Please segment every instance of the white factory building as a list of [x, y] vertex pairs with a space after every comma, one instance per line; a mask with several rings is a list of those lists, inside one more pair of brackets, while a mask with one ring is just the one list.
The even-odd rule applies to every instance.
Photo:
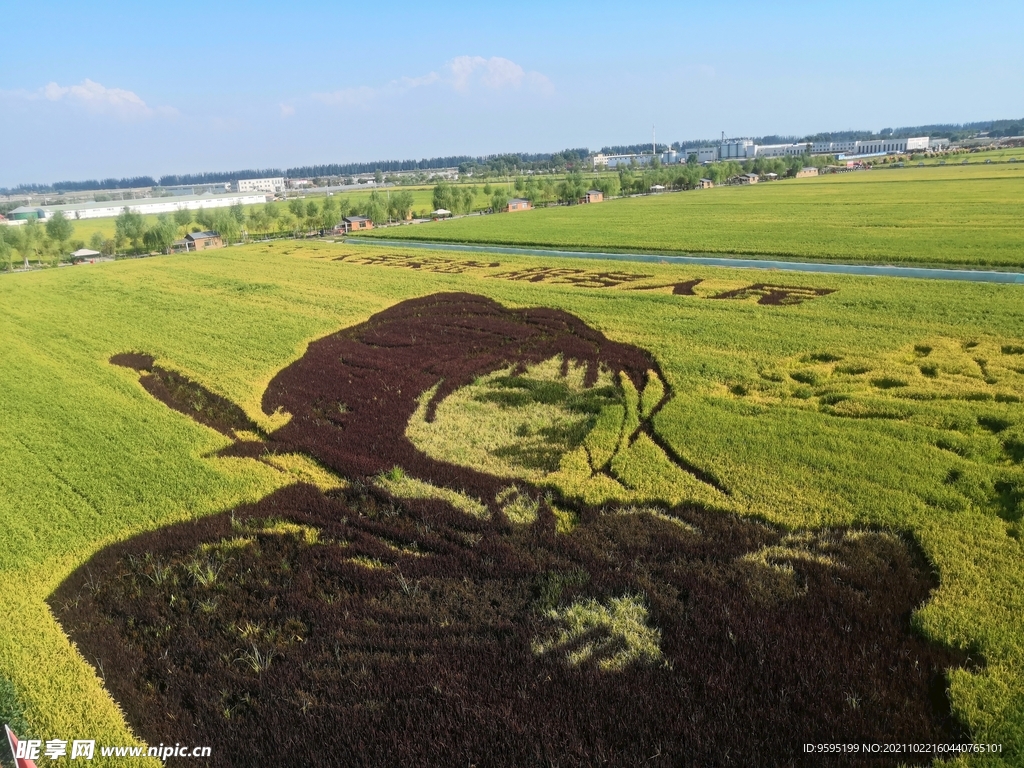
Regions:
[[222, 195], [207, 195], [177, 196], [162, 198], [147, 198], [132, 200], [39, 206], [44, 212], [44, 218], [49, 219], [58, 211], [62, 212], [66, 218], [73, 220], [116, 217], [126, 208], [141, 214], [173, 213], [179, 209], [195, 210], [228, 207], [239, 204], [246, 205], [267, 203], [267, 195], [263, 193], [234, 193]]
[[[650, 153], [618, 154], [611, 154], [597, 153], [591, 157], [593, 167], [603, 166], [610, 169], [623, 165], [635, 164], [639, 166], [650, 165], [655, 155]], [[663, 165], [682, 163], [686, 162], [687, 156], [675, 150], [670, 149], [656, 155]]]
[[750, 160], [759, 157], [775, 157], [798, 156], [803, 154], [856, 156], [861, 155], [898, 154], [910, 152], [944, 149], [949, 145], [948, 139], [932, 139], [928, 137], [913, 137], [850, 141], [759, 145], [748, 139], [734, 139], [723, 141], [719, 146], [685, 149], [680, 154], [683, 159], [694, 153], [700, 163], [727, 160]]
[[893, 138], [872, 140], [846, 141], [838, 142], [817, 142], [811, 145], [811, 154], [832, 154], [855, 155], [878, 154], [898, 154], [917, 151], [927, 151], [938, 147], [932, 145], [932, 141], [938, 142], [942, 141], [948, 144], [947, 140], [932, 140], [928, 137], [916, 137], [897, 139]]
[[249, 192], [263, 192], [271, 194], [284, 192], [286, 187], [285, 180], [283, 177], [274, 177], [272, 178], [250, 179], [241, 179], [235, 182], [235, 191], [240, 193]]

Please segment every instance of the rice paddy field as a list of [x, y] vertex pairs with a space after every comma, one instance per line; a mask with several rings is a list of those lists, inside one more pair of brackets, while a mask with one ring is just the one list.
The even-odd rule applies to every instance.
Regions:
[[[0, 717], [33, 738], [211, 745], [211, 765], [555, 764], [860, 765], [862, 754], [805, 755], [805, 742], [985, 744], [984, 754], [905, 752], [874, 757], [871, 765], [1021, 765], [1024, 754], [1024, 299], [1018, 286], [439, 252], [280, 240], [205, 252], [0, 276], [4, 337], [0, 350], [0, 531]], [[838, 256], [893, 241], [911, 254], [951, 257], [968, 235], [888, 224], [883, 238], [866, 225], [887, 207], [962, 216], [1003, 267], [1020, 254], [1017, 230], [1004, 224], [1021, 199], [1016, 171], [925, 177], [908, 168], [903, 186], [879, 174], [640, 200], [410, 228], [412, 233], [513, 225], [553, 235], [582, 215], [589, 246], [605, 246], [598, 218], [665, 205], [689, 212], [637, 238], [682, 245], [699, 236], [737, 250], [728, 226], [713, 236], [691, 222], [699, 214], [726, 222], [736, 195], [762, 194], [788, 252], [828, 242]], [[783, 223], [817, 206], [844, 211], [834, 229], [794, 234]]]
[[1024, 215], [1024, 163], [983, 165], [967, 154], [973, 165], [875, 170], [758, 184], [612, 200], [596, 205], [561, 207], [377, 230], [371, 236], [443, 242], [546, 247], [581, 250], [637, 251], [661, 253], [715, 253], [861, 263], [956, 265], [1016, 270], [1024, 266], [1024, 231], [1017, 224]]

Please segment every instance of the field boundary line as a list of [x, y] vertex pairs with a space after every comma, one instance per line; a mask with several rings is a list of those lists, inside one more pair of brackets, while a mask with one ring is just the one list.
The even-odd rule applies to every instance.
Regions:
[[342, 240], [345, 244], [370, 245], [478, 253], [545, 256], [554, 257], [712, 266], [734, 268], [887, 277], [946, 280], [1011, 284], [1024, 284], [1024, 273], [983, 270], [875, 265], [862, 265], [822, 262], [781, 261], [761, 259], [701, 256], [685, 256], [648, 253], [625, 253], [563, 250], [502, 246], [475, 245], [408, 240], [392, 240], [381, 238], [346, 237]]

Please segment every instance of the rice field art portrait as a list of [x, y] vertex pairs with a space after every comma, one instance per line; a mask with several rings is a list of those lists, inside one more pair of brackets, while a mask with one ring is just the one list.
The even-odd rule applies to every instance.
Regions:
[[[222, 455], [268, 463], [296, 479], [260, 501], [109, 545], [73, 573], [49, 599], [55, 615], [143, 740], [211, 745], [214, 765], [716, 765], [844, 765], [843, 755], [804, 755], [805, 742], [952, 742], [966, 736], [950, 711], [947, 671], [974, 663], [965, 655], [925, 639], [912, 618], [938, 584], [933, 570], [912, 538], [898, 531], [843, 528], [788, 530], [742, 514], [711, 467], [691, 466], [657, 435], [657, 413], [674, 395], [652, 354], [614, 341], [567, 312], [541, 308], [511, 309], [483, 296], [449, 292], [408, 300], [310, 344], [304, 355], [274, 376], [263, 394], [262, 409], [289, 417], [273, 432], [263, 431], [237, 406], [139, 350], [117, 355], [110, 362], [133, 369], [150, 395], [234, 440]], [[891, 763], [929, 763], [929, 755], [903, 755]]]

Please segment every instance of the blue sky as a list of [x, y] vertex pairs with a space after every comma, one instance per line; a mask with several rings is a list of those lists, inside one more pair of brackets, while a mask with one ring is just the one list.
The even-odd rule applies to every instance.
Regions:
[[727, 135], [787, 134], [1024, 116], [1024, 2], [868, 2], [835, 4], [797, 2], [697, 4], [650, 2], [387, 3], [251, 2], [182, 2], [35, 3], [6, 18], [0, 53], [0, 186], [62, 180], [515, 151], [541, 151], [647, 141], [655, 123], [660, 142]]

